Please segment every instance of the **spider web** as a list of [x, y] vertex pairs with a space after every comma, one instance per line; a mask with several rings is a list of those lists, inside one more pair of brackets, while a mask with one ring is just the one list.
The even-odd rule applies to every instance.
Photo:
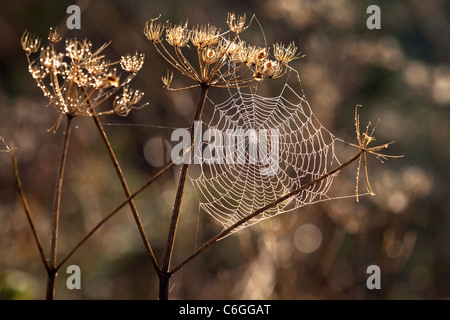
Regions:
[[[299, 76], [295, 76], [289, 71], [280, 93], [274, 97], [257, 94], [259, 88], [248, 88], [228, 89], [229, 95], [225, 101], [217, 103], [209, 99], [213, 112], [209, 119], [203, 119], [203, 129], [216, 129], [223, 133], [230, 129], [241, 134], [236, 136], [236, 157], [243, 157], [245, 162], [208, 161], [204, 159], [196, 159], [199, 163], [200, 173], [195, 176], [189, 175], [200, 202], [200, 209], [207, 213], [220, 223], [225, 229], [246, 216], [307, 183], [322, 176], [332, 169], [333, 165], [340, 164], [335, 154], [334, 145], [336, 137], [321, 125], [313, 113], [304, 95]], [[253, 218], [233, 231], [234, 232], [274, 216], [294, 210], [307, 205], [330, 199], [327, 194], [335, 176], [333, 175]], [[207, 140], [200, 145], [204, 151], [211, 142]], [[262, 160], [264, 156], [272, 159], [272, 163]], [[258, 149], [260, 144], [266, 146], [265, 150]], [[219, 156], [226, 156], [223, 151]], [[274, 165], [274, 159], [279, 163]], [[293, 84], [288, 83], [293, 79]]]

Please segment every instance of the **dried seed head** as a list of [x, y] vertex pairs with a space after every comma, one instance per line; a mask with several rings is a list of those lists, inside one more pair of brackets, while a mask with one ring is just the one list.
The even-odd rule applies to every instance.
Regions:
[[268, 70], [273, 68], [274, 64], [274, 62], [270, 60], [267, 60], [264, 64], [264, 69]]
[[60, 68], [64, 66], [63, 63], [64, 54], [60, 53], [56, 53], [52, 52], [51, 48], [47, 46], [47, 48], [42, 50], [41, 52], [41, 56], [40, 60], [41, 64], [47, 68], [52, 69], [53, 73], [59, 73], [61, 72]]
[[116, 114], [122, 116], [127, 116], [129, 112], [133, 109], [137, 109], [142, 107], [136, 107], [135, 104], [139, 102], [142, 98], [144, 94], [141, 90], [131, 90], [128, 86], [124, 86], [122, 95], [116, 97], [113, 104], [113, 109]]
[[[60, 113], [75, 116], [91, 115], [94, 109], [112, 96], [118, 88], [124, 85], [116, 74], [116, 69], [109, 70], [112, 63], [104, 59], [104, 55], [100, 55], [108, 44], [102, 46], [93, 53], [92, 44], [87, 39], [81, 42], [75, 39], [67, 40], [63, 52], [58, 51], [55, 43], [61, 39], [57, 32], [51, 30], [49, 37], [50, 45], [41, 50], [39, 59], [30, 60], [28, 56], [39, 48], [40, 40], [26, 31], [20, 40], [27, 55], [28, 69], [45, 96], [59, 109]], [[110, 114], [114, 112], [126, 116], [131, 109], [136, 109], [135, 105], [142, 97], [144, 93], [126, 88], [121, 96], [114, 100], [114, 108], [97, 114]], [[132, 73], [127, 77], [126, 84], [130, 81], [137, 71], [141, 69], [145, 55], [136, 53], [135, 55], [127, 55], [120, 60], [122, 68]]]
[[164, 88], [170, 88], [173, 78], [173, 72], [169, 73], [169, 70], [167, 70], [167, 76], [164, 77], [164, 76], [161, 78], [164, 85]]
[[260, 81], [263, 80], [264, 76], [261, 72], [257, 70], [257, 71], [254, 72], [253, 77], [256, 81]]
[[51, 43], [55, 43], [61, 40], [61, 37], [58, 33], [56, 27], [53, 31], [53, 28], [50, 28], [49, 36], [48, 39], [50, 42]]
[[140, 70], [143, 65], [145, 56], [144, 54], [138, 54], [137, 52], [132, 56], [128, 54], [126, 56], [122, 56], [121, 59], [120, 63], [122, 68], [123, 69], [128, 72], [135, 73], [136, 73]]
[[113, 71], [105, 76], [105, 80], [109, 85], [114, 87], [118, 87], [120, 83], [120, 79], [119, 76], [116, 75], [116, 70], [114, 67]]
[[190, 36], [190, 32], [187, 28], [187, 22], [183, 25], [181, 24], [177, 26], [177, 25], [173, 26], [169, 23], [166, 29], [166, 41], [172, 46], [176, 48], [179, 47], [183, 47], [187, 45], [189, 41]]
[[257, 61], [260, 63], [266, 60], [268, 56], [268, 50], [265, 48], [260, 48], [257, 55]]
[[65, 76], [66, 74], [66, 79], [72, 81], [79, 87], [86, 87], [89, 85], [90, 81], [89, 75], [81, 69], [77, 68], [68, 68], [66, 71]]
[[34, 53], [35, 52], [39, 49], [41, 41], [40, 38], [32, 34], [27, 31], [25, 31], [21, 38], [21, 44], [24, 51], [28, 54]]
[[91, 58], [92, 54], [92, 43], [86, 39], [82, 42], [78, 41], [75, 37], [75, 39], [66, 40], [65, 47], [66, 54], [72, 61], [76, 63], [80, 63], [81, 61], [85, 61]]
[[149, 40], [153, 42], [158, 41], [156, 42], [160, 41], [160, 39], [164, 29], [164, 26], [160, 23], [155, 23], [155, 21], [159, 19], [161, 15], [158, 18], [152, 19], [146, 22], [145, 28], [144, 29], [144, 33], [145, 35]]
[[279, 62], [283, 64], [287, 64], [291, 61], [295, 59], [299, 58], [300, 54], [295, 55], [298, 48], [293, 44], [295, 43], [290, 43], [286, 48], [283, 44], [279, 43], [280, 44], [274, 44], [274, 56], [278, 61]]
[[269, 78], [272, 78], [277, 76], [281, 73], [282, 69], [280, 67], [278, 62], [271, 60], [267, 60], [264, 64], [263, 66], [262, 73]]
[[[233, 13], [228, 13], [227, 21], [230, 30], [222, 33], [215, 27], [210, 25], [201, 25], [188, 30], [186, 22], [175, 26], [168, 21], [165, 28], [167, 43], [175, 49], [175, 55], [170, 53], [166, 44], [160, 41], [153, 41], [156, 36], [152, 33], [155, 28], [153, 19], [147, 23], [143, 33], [152, 41], [158, 52], [165, 60], [184, 75], [201, 85], [207, 85], [221, 88], [239, 86], [253, 86], [255, 82], [283, 75], [286, 71], [286, 64], [297, 57], [295, 53], [297, 48], [292, 44], [286, 48], [280, 44], [274, 46], [275, 50], [274, 54], [276, 59], [269, 60], [270, 47], [249, 46], [239, 38], [239, 34], [248, 28], [249, 24], [246, 25], [246, 16], [237, 16]], [[189, 40], [195, 48], [198, 60], [193, 63], [189, 60], [190, 56], [181, 51], [181, 47], [187, 46], [189, 50]], [[161, 77], [165, 87], [170, 87], [173, 76]], [[180, 90], [189, 89], [196, 86], [191, 86]]]
[[220, 38], [220, 29], [219, 31], [216, 27], [209, 25], [205, 26], [198, 26], [191, 31], [191, 37], [190, 37], [192, 44], [198, 48], [205, 46], [212, 46], [216, 44], [219, 40]]
[[208, 64], [214, 63], [216, 61], [217, 57], [216, 50], [212, 48], [205, 48], [202, 52], [202, 60]]
[[249, 25], [248, 24], [245, 28], [246, 15], [245, 14], [242, 16], [237, 16], [237, 19], [234, 13], [228, 13], [227, 23], [231, 31], [238, 34], [244, 31], [248, 28]]
[[227, 57], [231, 59], [231, 60], [235, 60], [238, 52], [239, 48], [238, 44], [225, 40], [224, 43], [224, 49], [226, 52]]
[[30, 65], [29, 67], [29, 71], [34, 79], [38, 80], [43, 79], [48, 75], [49, 69], [41, 65]]
[[232, 54], [231, 59], [232, 60], [238, 61], [246, 65], [247, 65], [248, 62], [249, 50], [251, 47], [246, 45], [245, 41], [239, 41], [236, 45], [236, 47], [232, 50]]
[[111, 63], [101, 59], [91, 59], [85, 62], [85, 67], [89, 74], [91, 74], [94, 76], [99, 76], [104, 74], [108, 71], [110, 64]]
[[264, 48], [260, 48], [251, 46], [247, 46], [247, 60], [246, 64], [250, 66], [254, 66], [263, 64], [268, 55], [266, 49]]

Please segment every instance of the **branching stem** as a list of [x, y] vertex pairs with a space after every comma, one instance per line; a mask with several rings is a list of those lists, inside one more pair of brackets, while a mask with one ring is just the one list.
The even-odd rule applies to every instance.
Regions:
[[[160, 287], [159, 298], [162, 300], [167, 300], [169, 292], [168, 288], [169, 286], [170, 273], [168, 272], [170, 265], [176, 233], [179, 219], [182, 200], [190, 161], [182, 165], [173, 211], [165, 250], [162, 268], [162, 275], [160, 278]], [[193, 149], [194, 145], [194, 139], [195, 135], [194, 130], [195, 121], [200, 120], [204, 107], [208, 90], [208, 85], [202, 85], [200, 94], [192, 124], [190, 130], [191, 139], [190, 154], [190, 159], [192, 159], [194, 155]]]
[[[98, 131], [104, 143], [115, 169], [120, 181], [125, 194], [128, 199], [131, 195], [131, 193], [117, 158], [113, 150], [108, 138], [98, 117], [94, 112], [92, 116]], [[152, 264], [154, 268], [158, 275], [160, 275], [160, 269], [157, 261], [147, 236], [141, 220], [136, 206], [132, 198], [129, 202], [130, 207], [138, 229]]]
[[34, 239], [38, 248], [42, 262], [48, 274], [49, 274], [50, 269], [46, 259], [40, 239], [36, 228], [34, 222], [28, 203], [26, 199], [19, 173], [16, 154], [16, 150], [13, 144], [12, 149], [12, 163], [16, 184], [23, 208], [27, 217], [27, 219], [33, 233]]
[[55, 280], [57, 275], [58, 269], [56, 266], [57, 258], [58, 233], [59, 225], [60, 212], [62, 188], [63, 184], [65, 167], [67, 158], [69, 142], [71, 133], [73, 116], [67, 115], [66, 127], [64, 131], [63, 142], [59, 167], [57, 175], [57, 181], [54, 198], [53, 209], [53, 220], [51, 244], [50, 263], [48, 273], [47, 291], [46, 296], [47, 300], [53, 300], [55, 292]]
[[92, 228], [90, 232], [83, 237], [66, 256], [62, 259], [57, 268], [58, 269], [78, 250], [99, 228], [111, 218], [119, 211], [129, 203], [129, 201], [133, 199], [142, 192], [148, 187], [162, 175], [169, 170], [174, 166], [174, 162], [170, 162], [167, 166], [160, 170], [157, 174], [152, 177], [142, 186], [119, 205], [106, 216], [99, 222], [98, 222], [96, 226]]

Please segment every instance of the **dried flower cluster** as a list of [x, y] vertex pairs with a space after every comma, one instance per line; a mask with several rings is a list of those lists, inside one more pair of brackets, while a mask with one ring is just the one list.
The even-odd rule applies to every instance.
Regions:
[[[125, 117], [142, 98], [143, 92], [137, 90], [133, 91], [126, 86], [141, 68], [144, 62], [144, 55], [136, 53], [132, 55], [128, 54], [121, 57], [120, 62], [109, 62], [102, 53], [109, 44], [105, 44], [97, 50], [93, 51], [91, 42], [87, 40], [80, 41], [76, 39], [65, 40], [65, 47], [63, 52], [57, 51], [56, 45], [61, 39], [57, 31], [51, 29], [48, 39], [50, 43], [45, 47], [40, 47], [41, 42], [39, 38], [25, 31], [20, 41], [27, 57], [29, 71], [46, 97], [59, 108], [60, 112], [69, 116], [87, 116], [95, 112], [98, 115], [110, 114], [114, 113]], [[112, 96], [117, 94], [122, 87], [124, 93], [116, 95], [112, 108], [105, 111], [95, 109]], [[116, 68], [111, 67], [120, 63], [121, 68], [129, 74], [122, 82]], [[40, 56], [35, 60], [31, 60], [31, 55], [40, 49]]]
[[379, 120], [373, 127], [370, 134], [369, 133], [370, 128], [372, 124], [370, 122], [367, 124], [365, 132], [362, 132], [360, 128], [360, 122], [359, 115], [357, 111], [358, 107], [362, 107], [358, 104], [355, 108], [355, 126], [358, 145], [349, 144], [361, 150], [361, 154], [359, 160], [356, 177], [356, 186], [355, 190], [356, 198], [357, 202], [359, 202], [359, 181], [361, 165], [362, 160], [364, 163], [364, 167], [368, 194], [375, 195], [371, 187], [369, 180], [367, 165], [367, 153], [374, 156], [378, 160], [382, 163], [389, 158], [401, 158], [404, 156], [394, 156], [385, 154], [378, 152], [389, 147], [394, 141], [381, 145], [370, 147], [367, 146], [372, 142], [376, 140], [373, 135], [378, 124]]
[[[222, 87], [222, 88], [251, 86], [267, 79], [282, 77], [288, 68], [288, 63], [300, 56], [296, 53], [298, 48], [293, 44], [286, 46], [279, 44], [274, 45], [273, 59], [269, 54], [269, 48], [252, 46], [241, 40], [239, 35], [248, 28], [250, 23], [246, 25], [246, 15], [236, 17], [234, 13], [229, 13], [227, 21], [229, 29], [224, 32], [213, 26], [209, 25], [197, 26], [188, 30], [188, 22], [174, 25], [167, 21], [165, 26], [157, 21], [159, 17], [148, 21], [144, 29], [144, 34], [153, 44], [158, 52], [166, 61], [183, 74], [199, 84], [195, 86]], [[190, 62], [181, 48], [191, 49], [188, 44], [192, 44], [196, 51], [198, 59], [195, 63]], [[169, 88], [173, 77], [168, 75], [162, 78], [165, 87]], [[166, 43], [174, 49], [169, 50]], [[162, 39], [165, 31], [165, 43]]]

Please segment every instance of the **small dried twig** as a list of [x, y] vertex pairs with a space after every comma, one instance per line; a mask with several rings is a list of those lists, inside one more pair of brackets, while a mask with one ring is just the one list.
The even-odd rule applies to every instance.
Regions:
[[17, 188], [22, 205], [24, 210], [27, 217], [28, 222], [32, 231], [35, 242], [38, 248], [41, 259], [44, 266], [48, 274], [50, 273], [50, 268], [47, 261], [45, 254], [43, 250], [41, 242], [36, 228], [34, 222], [24, 191], [19, 172], [16, 153], [16, 149], [13, 144], [9, 150], [11, 150], [12, 162], [13, 169]]
[[[113, 150], [108, 138], [98, 117], [93, 113], [92, 117], [94, 121], [100, 135], [104, 143], [109, 155], [120, 181], [125, 194], [128, 199], [131, 195], [131, 193], [117, 158]], [[147, 236], [141, 220], [136, 206], [132, 198], [129, 202], [130, 207], [138, 229], [148, 254], [151, 260], [153, 266], [158, 275], [160, 275], [160, 269], [154, 253]]]
[[367, 153], [371, 154], [378, 160], [382, 163], [389, 158], [402, 158], [403, 155], [398, 156], [390, 155], [379, 153], [380, 150], [388, 148], [388, 146], [395, 142], [395, 141], [390, 142], [382, 145], [368, 148], [368, 146], [371, 142], [376, 140], [373, 135], [376, 128], [380, 120], [379, 118], [369, 135], [369, 131], [371, 126], [371, 122], [368, 122], [365, 132], [361, 134], [360, 126], [360, 122], [359, 115], [357, 111], [361, 105], [357, 105], [355, 108], [355, 124], [356, 134], [358, 145], [349, 144], [361, 150], [362, 152], [359, 159], [356, 177], [356, 185], [355, 189], [356, 197], [357, 202], [359, 202], [359, 181], [361, 165], [362, 161], [364, 163], [364, 167], [365, 175], [367, 186], [367, 190], [371, 195], [375, 195], [370, 185], [367, 166]]
[[5, 141], [4, 137], [0, 136], [0, 141], [4, 144], [5, 148], [6, 149], [0, 149], [0, 152], [10, 152], [11, 150]]

